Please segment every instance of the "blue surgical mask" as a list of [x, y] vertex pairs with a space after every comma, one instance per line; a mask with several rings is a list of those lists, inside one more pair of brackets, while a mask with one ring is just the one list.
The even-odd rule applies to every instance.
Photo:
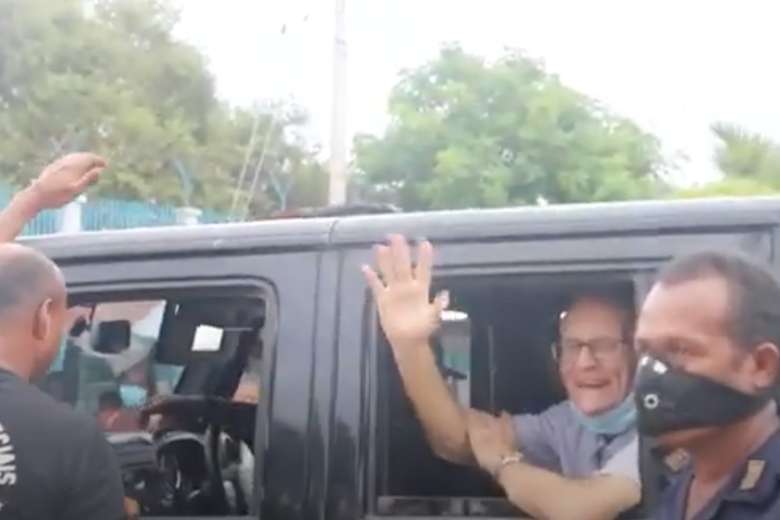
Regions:
[[147, 390], [143, 387], [138, 385], [122, 384], [119, 389], [120, 395], [124, 406], [131, 408], [140, 408], [146, 403], [147, 397]]
[[635, 427], [637, 418], [637, 412], [633, 394], [629, 394], [620, 404], [606, 411], [595, 415], [587, 415], [583, 413], [570, 401], [571, 408], [580, 423], [587, 429], [594, 433], [602, 435], [617, 435]]

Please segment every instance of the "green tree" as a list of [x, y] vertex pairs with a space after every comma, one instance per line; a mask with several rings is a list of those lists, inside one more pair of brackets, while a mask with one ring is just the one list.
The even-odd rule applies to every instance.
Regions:
[[[267, 215], [278, 211], [302, 207], [322, 206], [327, 203], [328, 176], [317, 158], [317, 149], [311, 148], [297, 130], [305, 126], [308, 121], [307, 113], [296, 107], [274, 104], [261, 109], [256, 134], [255, 144], [245, 165], [244, 188], [236, 201], [234, 214], [240, 217], [244, 215]], [[254, 182], [255, 190], [251, 189]]]
[[674, 195], [683, 198], [734, 196], [770, 195], [780, 193], [780, 145], [767, 137], [745, 129], [737, 125], [725, 123], [714, 123], [711, 128], [718, 141], [714, 156], [715, 162], [723, 176], [721, 179], [697, 187], [681, 189]]
[[493, 64], [469, 54], [457, 46], [444, 47], [437, 59], [415, 70], [404, 72], [389, 101], [390, 125], [382, 137], [362, 135], [355, 138], [356, 189], [366, 198], [397, 203], [407, 209], [486, 207], [535, 203], [540, 198], [553, 202], [598, 201], [651, 197], [663, 190], [664, 165], [657, 140], [626, 119], [612, 114], [597, 102], [562, 84], [539, 64], [519, 52], [510, 52]]
[[[27, 182], [51, 157], [75, 149], [91, 149], [106, 155], [112, 163], [96, 190], [104, 195], [226, 210], [231, 204], [257, 110], [232, 109], [217, 99], [213, 78], [201, 53], [194, 47], [171, 36], [179, 15], [167, 0], [0, 0], [0, 174], [5, 181], [17, 185]], [[290, 125], [301, 124], [302, 117], [291, 119], [261, 106], [260, 131], [273, 120], [283, 134]], [[314, 156], [302, 143], [287, 147], [294, 158]], [[272, 197], [265, 204], [252, 204], [252, 208], [274, 207]], [[262, 200], [265, 194], [261, 189], [253, 199]]]
[[696, 198], [719, 197], [729, 196], [730, 197], [741, 197], [763, 195], [771, 195], [780, 193], [778, 189], [753, 179], [743, 178], [726, 178], [717, 181], [711, 182], [701, 186], [679, 189], [675, 194], [675, 198]]
[[712, 130], [720, 141], [715, 157], [717, 165], [726, 177], [752, 179], [780, 189], [780, 144], [760, 134], [748, 131], [738, 126], [724, 123], [717, 123], [713, 125]]

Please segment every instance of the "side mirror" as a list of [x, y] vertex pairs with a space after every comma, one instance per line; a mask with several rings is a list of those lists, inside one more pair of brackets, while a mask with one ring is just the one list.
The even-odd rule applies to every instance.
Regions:
[[92, 347], [95, 352], [106, 354], [118, 354], [128, 349], [130, 345], [131, 329], [131, 323], [127, 320], [110, 321], [100, 322], [97, 327], [92, 336]]

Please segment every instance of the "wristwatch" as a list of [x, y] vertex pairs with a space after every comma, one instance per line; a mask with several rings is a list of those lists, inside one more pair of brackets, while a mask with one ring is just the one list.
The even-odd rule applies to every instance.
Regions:
[[515, 450], [515, 452], [502, 456], [499, 463], [496, 467], [493, 472], [493, 476], [495, 480], [499, 480], [500, 475], [504, 468], [510, 465], [520, 463], [524, 458], [521, 452]]

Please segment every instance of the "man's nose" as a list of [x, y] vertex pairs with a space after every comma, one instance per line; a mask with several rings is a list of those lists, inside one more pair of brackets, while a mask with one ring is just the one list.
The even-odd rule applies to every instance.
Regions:
[[577, 357], [576, 362], [577, 367], [582, 368], [592, 368], [597, 366], [597, 362], [590, 348], [587, 344], [583, 344], [579, 350]]

